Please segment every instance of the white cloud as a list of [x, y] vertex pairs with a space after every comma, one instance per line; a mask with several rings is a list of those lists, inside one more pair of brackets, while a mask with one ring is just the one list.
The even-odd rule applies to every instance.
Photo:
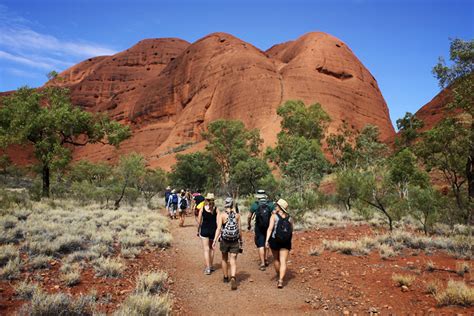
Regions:
[[34, 68], [50, 70], [62, 70], [87, 58], [103, 55], [112, 55], [117, 52], [105, 46], [80, 40], [76, 41], [64, 40], [60, 39], [53, 35], [38, 32], [33, 29], [33, 23], [9, 11], [7, 7], [0, 4], [0, 59], [6, 60]]
[[43, 74], [33, 72], [29, 71], [25, 71], [20, 69], [12, 68], [7, 68], [6, 71], [11, 74], [18, 77], [27, 78], [42, 78], [46, 76]]

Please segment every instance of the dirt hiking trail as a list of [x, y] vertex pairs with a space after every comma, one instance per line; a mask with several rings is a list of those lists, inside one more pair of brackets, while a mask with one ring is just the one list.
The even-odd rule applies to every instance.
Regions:
[[173, 235], [172, 252], [172, 259], [167, 269], [172, 279], [171, 289], [175, 298], [174, 314], [185, 315], [284, 315], [307, 314], [316, 312], [304, 301], [310, 290], [306, 288], [293, 269], [290, 255], [287, 274], [284, 289], [277, 289], [275, 271], [272, 264], [264, 272], [259, 270], [258, 261], [258, 253], [253, 241], [253, 233], [244, 231], [244, 252], [237, 257], [237, 275], [238, 289], [232, 292], [230, 288], [230, 283], [223, 283], [223, 274], [221, 268], [221, 252], [216, 248], [214, 260], [215, 271], [210, 275], [204, 275], [204, 260], [201, 241], [196, 235], [197, 231], [193, 217], [187, 217], [185, 227], [179, 227], [177, 220], [171, 222], [171, 231]]

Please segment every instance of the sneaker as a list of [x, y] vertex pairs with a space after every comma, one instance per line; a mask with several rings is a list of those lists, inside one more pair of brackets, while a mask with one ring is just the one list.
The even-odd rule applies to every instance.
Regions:
[[235, 277], [231, 277], [230, 281], [231, 283], [231, 290], [236, 290], [237, 288], [236, 278]]
[[259, 268], [261, 271], [265, 271], [266, 269], [266, 268], [265, 264], [261, 264], [259, 267]]
[[277, 283], [277, 288], [282, 289], [283, 287], [283, 280], [279, 280]]
[[223, 282], [225, 283], [229, 283], [229, 277], [224, 276], [223, 278]]
[[206, 268], [204, 271], [204, 272], [206, 275], [210, 275], [211, 273], [211, 269], [210, 268]]
[[212, 265], [210, 268], [211, 273], [212, 272], [216, 271], [215, 270], [215, 269]]

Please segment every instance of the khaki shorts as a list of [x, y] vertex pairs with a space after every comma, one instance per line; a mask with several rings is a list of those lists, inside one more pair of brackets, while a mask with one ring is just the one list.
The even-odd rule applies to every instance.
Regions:
[[221, 240], [220, 243], [220, 251], [223, 253], [239, 253], [240, 246], [239, 245], [239, 241], [230, 242], [223, 240]]

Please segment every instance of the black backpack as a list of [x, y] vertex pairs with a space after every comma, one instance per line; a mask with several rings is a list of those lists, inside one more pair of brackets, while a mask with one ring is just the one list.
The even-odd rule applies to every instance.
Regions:
[[275, 234], [275, 241], [276, 241], [280, 243], [285, 243], [290, 241], [292, 237], [293, 228], [291, 223], [289, 220], [289, 216], [283, 218], [279, 215], [277, 215], [279, 218], [276, 229]]
[[265, 233], [269, 226], [270, 219], [272, 212], [269, 207], [267, 203], [268, 202], [259, 202], [258, 208], [256, 214], [256, 224], [260, 230], [261, 231]]
[[186, 198], [181, 198], [180, 205], [180, 209], [185, 209], [189, 206], [188, 205]]

